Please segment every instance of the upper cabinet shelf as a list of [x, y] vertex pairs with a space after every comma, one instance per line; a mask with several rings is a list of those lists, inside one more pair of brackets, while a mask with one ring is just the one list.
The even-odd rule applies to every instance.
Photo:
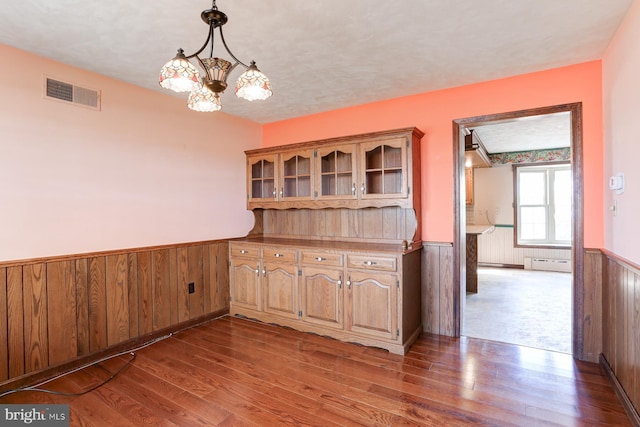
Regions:
[[420, 143], [423, 133], [415, 127], [395, 130], [246, 151], [247, 161], [247, 174], [248, 208], [280, 209], [301, 208], [313, 209], [332, 208], [355, 208], [394, 206], [410, 208], [419, 206], [420, 188]]

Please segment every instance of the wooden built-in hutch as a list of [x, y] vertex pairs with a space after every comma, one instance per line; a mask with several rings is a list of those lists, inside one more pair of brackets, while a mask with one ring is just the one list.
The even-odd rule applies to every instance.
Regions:
[[230, 313], [328, 336], [346, 341], [384, 348], [403, 355], [422, 331], [420, 290], [421, 284], [420, 143], [423, 133], [415, 128], [400, 129], [247, 151], [247, 205], [254, 213], [256, 224], [247, 237], [230, 241]]

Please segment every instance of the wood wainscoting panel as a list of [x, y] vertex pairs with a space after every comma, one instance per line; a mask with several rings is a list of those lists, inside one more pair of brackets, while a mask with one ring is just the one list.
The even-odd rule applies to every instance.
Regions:
[[90, 322], [89, 314], [88, 273], [88, 262], [87, 258], [75, 259], [75, 282], [76, 288], [77, 342], [77, 356], [83, 356], [90, 353], [90, 330], [89, 326]]
[[175, 291], [171, 289], [173, 284], [172, 277], [177, 277], [175, 251], [172, 255], [172, 250], [168, 249], [152, 251], [152, 277], [150, 295], [140, 295], [150, 300], [146, 300], [142, 303], [149, 306], [144, 312], [152, 316], [152, 327], [150, 331], [164, 328], [173, 322], [178, 322], [177, 316], [172, 319], [172, 314], [177, 311], [177, 288]]
[[628, 344], [627, 351], [627, 359], [629, 363], [629, 375], [633, 378], [630, 390], [630, 393], [636, 405], [636, 408], [640, 408], [640, 354], [638, 350], [640, 338], [640, 314], [638, 310], [640, 309], [640, 275], [627, 269], [627, 306], [625, 310], [626, 333], [625, 337]]
[[130, 338], [129, 323], [129, 309], [128, 256], [126, 253], [106, 256], [106, 295], [107, 329], [107, 342], [108, 346], [112, 346], [127, 340]]
[[[131, 254], [129, 263], [130, 271], [130, 291], [129, 295], [130, 301], [130, 326], [131, 336], [135, 336], [147, 334], [153, 331], [153, 312], [154, 308], [152, 305], [153, 300], [152, 269], [152, 251], [148, 251]], [[136, 319], [132, 318], [136, 315]]]
[[47, 298], [46, 263], [29, 264], [23, 268], [24, 337], [25, 343], [25, 372], [27, 373], [39, 370], [49, 365], [48, 352], [49, 347], [47, 329], [48, 313]]
[[423, 331], [435, 334], [439, 334], [440, 326], [439, 304], [440, 300], [439, 292], [440, 290], [439, 281], [439, 268], [440, 270], [439, 257], [440, 251], [439, 246], [430, 245], [423, 241], [422, 262], [421, 260], [422, 278], [421, 294], [422, 302], [422, 315]]
[[203, 265], [204, 247], [200, 245], [196, 246], [191, 246], [187, 248], [188, 252], [188, 276], [187, 274], [188, 283], [194, 283], [195, 292], [188, 295], [189, 319], [193, 319], [202, 316], [204, 313], [204, 276]]
[[180, 323], [189, 319], [189, 305], [188, 282], [188, 248], [184, 247], [177, 248], [177, 272], [178, 276], [177, 297], [177, 318]]
[[7, 318], [9, 378], [16, 377], [25, 374], [24, 331], [23, 280], [23, 265], [7, 267]]
[[[0, 348], [0, 391], [16, 384], [28, 384], [30, 379], [41, 379], [82, 362], [86, 362], [115, 350], [119, 350], [159, 333], [167, 333], [229, 311], [228, 241], [207, 241], [167, 246], [54, 257], [0, 263], [0, 342], [6, 342]], [[195, 292], [188, 294], [188, 283], [194, 283]]]
[[454, 289], [453, 276], [453, 247], [451, 243], [441, 243], [423, 242], [422, 269], [423, 273], [422, 282], [422, 311], [423, 331], [448, 336], [455, 336], [455, 322], [456, 310], [454, 302], [457, 294]]
[[127, 295], [129, 314], [128, 313], [129, 327], [129, 336], [134, 337], [139, 335], [139, 316], [138, 275], [138, 254], [135, 253], [131, 253], [127, 255], [127, 268], [128, 276], [127, 280], [128, 284], [128, 295]]
[[224, 310], [229, 310], [229, 290], [228, 242], [213, 244], [205, 246], [204, 263], [205, 303], [205, 312], [209, 313]]
[[89, 270], [88, 268], [88, 293], [89, 299], [88, 303], [89, 311], [89, 329], [90, 333], [89, 337], [90, 351], [92, 353], [103, 349], [107, 347], [107, 327], [106, 294], [105, 286], [106, 276], [106, 258], [103, 256], [88, 259]]
[[590, 249], [586, 249], [584, 256], [584, 283], [583, 316], [582, 320], [583, 328], [583, 360], [597, 363], [602, 349], [602, 309], [603, 287], [603, 258], [602, 253], [598, 250]]
[[606, 258], [604, 271], [603, 304], [603, 355], [616, 378], [633, 407], [627, 409], [632, 412], [632, 418], [639, 420], [638, 413], [640, 405], [640, 267], [613, 254], [605, 251]]
[[77, 302], [75, 262], [71, 259], [47, 263], [46, 272], [48, 316], [47, 320], [49, 345], [48, 350], [49, 365], [56, 365], [78, 356], [77, 323]]
[[[7, 283], [6, 268], [0, 268], [0, 343], [8, 343], [7, 305]], [[0, 345], [0, 381], [8, 379], [9, 372], [8, 365], [8, 345]]]

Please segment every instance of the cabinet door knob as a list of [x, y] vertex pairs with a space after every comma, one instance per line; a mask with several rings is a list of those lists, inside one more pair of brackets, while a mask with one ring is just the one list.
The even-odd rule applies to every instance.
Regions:
[[351, 283], [350, 276], [348, 276], [348, 279], [346, 283], [349, 289], [351, 288]]
[[352, 186], [352, 195], [356, 196], [354, 195], [356, 195], [356, 191], [357, 187], [356, 188], [356, 183], [354, 182]]
[[275, 200], [276, 198], [277, 200], [277, 190], [274, 186], [273, 192], [272, 190], [272, 194]]
[[263, 267], [263, 276], [267, 276], [265, 275], [267, 274], [266, 267]]
[[315, 259], [320, 262], [325, 261], [326, 261], [326, 258], [322, 257], [316, 257]]
[[361, 192], [362, 194], [366, 194], [366, 188], [364, 182], [361, 187]]
[[260, 274], [259, 266], [258, 265], [255, 271], [256, 275], [259, 276]]
[[337, 282], [338, 285], [341, 290], [342, 286], [342, 277], [340, 276], [339, 280]]
[[284, 197], [284, 188], [282, 187], [280, 191], [280, 197]]

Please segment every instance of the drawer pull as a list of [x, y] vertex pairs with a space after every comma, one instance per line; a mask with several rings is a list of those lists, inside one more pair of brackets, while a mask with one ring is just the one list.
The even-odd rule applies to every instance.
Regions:
[[240, 254], [245, 254], [249, 253], [249, 251], [242, 249], [241, 251], [240, 249]]
[[320, 262], [325, 261], [326, 261], [326, 258], [325, 257], [321, 257], [319, 256], [315, 258], [316, 260]]
[[375, 265], [378, 263], [374, 261], [366, 261], [362, 264], [369, 266]]
[[279, 253], [275, 253], [274, 256], [277, 258], [283, 257], [284, 255]]

